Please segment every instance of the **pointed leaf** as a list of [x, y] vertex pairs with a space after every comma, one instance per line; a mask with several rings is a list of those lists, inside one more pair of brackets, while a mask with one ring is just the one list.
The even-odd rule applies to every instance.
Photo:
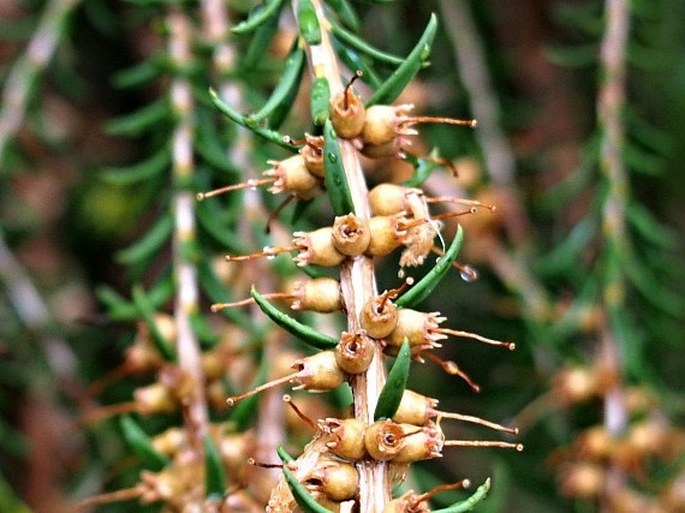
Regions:
[[432, 13], [429, 22], [417, 44], [407, 57], [402, 63], [382, 85], [367, 102], [367, 106], [378, 104], [391, 104], [414, 78], [425, 62], [430, 54], [431, 50], [431, 46], [437, 30], [437, 17]]
[[152, 440], [138, 424], [129, 416], [122, 416], [119, 420], [120, 426], [124, 440], [131, 450], [140, 457], [142, 462], [146, 469], [156, 472], [160, 470], [170, 463], [170, 459], [165, 455], [158, 452], [153, 445]]
[[338, 340], [319, 332], [284, 313], [272, 305], [253, 287], [251, 290], [251, 296], [255, 301], [258, 307], [273, 321], [287, 331], [310, 345], [319, 349], [331, 349], [338, 345]]
[[296, 16], [300, 34], [306, 43], [310, 45], [320, 45], [322, 40], [321, 29], [316, 12], [311, 0], [299, 0], [297, 3], [297, 9]]
[[240, 23], [231, 29], [231, 32], [238, 34], [246, 34], [255, 30], [267, 21], [272, 16], [282, 8], [284, 0], [268, 0], [262, 5], [257, 7], [250, 15], [247, 20]]
[[217, 109], [234, 122], [244, 127], [249, 129], [256, 134], [271, 142], [291, 151], [295, 152], [299, 149], [297, 146], [287, 142], [288, 138], [285, 138], [277, 132], [264, 127], [250, 127], [246, 122], [244, 117], [239, 113], [220, 99], [215, 91], [210, 88], [209, 92], [211, 101]]
[[[402, 159], [412, 164], [414, 168], [414, 172], [410, 178], [401, 184], [410, 187], [420, 187], [429, 178], [431, 174], [439, 165], [436, 160], [423, 158], [411, 155], [408, 155]], [[431, 157], [438, 156], [437, 151], [431, 152]]]
[[464, 501], [456, 503], [451, 506], [433, 511], [433, 513], [462, 513], [470, 511], [480, 502], [486, 497], [491, 485], [489, 477], [474, 493], [474, 494]]
[[317, 502], [314, 498], [298, 480], [290, 470], [284, 465], [283, 470], [285, 478], [296, 501], [303, 513], [332, 513], [332, 512]]
[[226, 475], [220, 455], [214, 443], [209, 435], [206, 435], [204, 439], [205, 481], [205, 496], [209, 499], [223, 498], [227, 488], [227, 480]]
[[171, 115], [171, 111], [169, 103], [166, 97], [162, 96], [157, 100], [150, 104], [130, 114], [120, 117], [108, 122], [105, 127], [105, 132], [110, 135], [134, 137], [139, 136], [152, 127], [158, 124]]
[[378, 76], [359, 54], [354, 50], [345, 46], [334, 37], [330, 37], [336, 53], [344, 64], [350, 69], [355, 70], [360, 70], [363, 74], [362, 81], [370, 85], [373, 89], [377, 89], [382, 84]]
[[330, 89], [328, 81], [325, 77], [316, 77], [312, 84], [310, 98], [310, 110], [313, 123], [317, 126], [323, 126], [325, 122], [329, 117]]
[[343, 23], [353, 30], [359, 30], [359, 20], [354, 10], [346, 0], [324, 0], [340, 18]]
[[411, 349], [408, 339], [405, 337], [392, 368], [388, 374], [387, 380], [378, 398], [378, 402], [374, 414], [374, 420], [387, 419], [392, 418], [396, 413], [401, 401], [402, 396], [406, 388], [411, 362]]
[[324, 127], [324, 164], [325, 182], [330, 202], [333, 209], [336, 215], [340, 216], [355, 212], [354, 206], [349, 188], [340, 150], [336, 134], [330, 120], [326, 120]]
[[284, 447], [279, 445], [277, 448], [277, 453], [282, 462], [286, 464], [295, 461], [295, 459], [286, 451]]
[[156, 347], [162, 356], [167, 361], [175, 361], [176, 357], [175, 353], [170, 342], [164, 337], [156, 323], [154, 310], [143, 289], [140, 284], [135, 284], [132, 289], [133, 300], [140, 314], [143, 318], [152, 336], [152, 339]]
[[398, 307], [406, 307], [410, 308], [426, 299], [451, 267], [459, 252], [463, 239], [463, 230], [460, 224], [454, 238], [448, 249], [431, 270], [418, 282], [398, 298], [395, 302]]
[[128, 185], [148, 180], [168, 169], [171, 163], [171, 157], [168, 146], [164, 146], [156, 153], [144, 161], [134, 165], [111, 168], [107, 169], [103, 172], [102, 179], [109, 184], [118, 185]]
[[293, 88], [298, 89], [304, 67], [305, 59], [305, 52], [300, 48], [295, 46], [291, 52], [284, 66], [280, 81], [274, 89], [271, 95], [264, 105], [255, 113], [245, 117], [245, 123], [249, 126], [255, 126], [268, 117], [290, 97]]
[[278, 32], [279, 20], [281, 11], [277, 11], [267, 19], [256, 31], [251, 40], [248, 48], [241, 62], [241, 68], [248, 70], [254, 68], [263, 60], [275, 36]]
[[173, 225], [173, 218], [169, 215], [162, 215], [155, 225], [146, 233], [144, 237], [132, 245], [118, 253], [116, 258], [118, 262], [126, 264], [140, 263], [154, 256], [164, 244], [172, 233]]
[[360, 37], [346, 30], [339, 25], [333, 22], [331, 25], [333, 35], [341, 42], [367, 56], [377, 62], [392, 66], [400, 66], [404, 61], [403, 57], [396, 56], [375, 48], [366, 42]]
[[153, 81], [160, 75], [164, 68], [164, 64], [166, 61], [166, 55], [161, 53], [148, 58], [132, 67], [115, 74], [113, 81], [115, 87], [122, 89], [142, 86]]

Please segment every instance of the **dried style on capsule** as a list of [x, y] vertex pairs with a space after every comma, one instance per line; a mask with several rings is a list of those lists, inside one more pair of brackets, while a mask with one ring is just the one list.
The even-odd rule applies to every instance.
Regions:
[[364, 126], [366, 114], [365, 107], [358, 95], [352, 90], [352, 86], [355, 81], [363, 76], [361, 71], [357, 71], [355, 75], [349, 82], [343, 91], [333, 96], [330, 101], [330, 111], [331, 121], [337, 135], [342, 138], [347, 139], [352, 139], [360, 135]]
[[336, 217], [332, 229], [332, 239], [334, 247], [343, 255], [355, 257], [366, 252], [370, 244], [371, 236], [368, 221], [358, 217], [353, 214]]
[[335, 350], [336, 361], [340, 367], [342, 369], [349, 374], [360, 374], [366, 371], [369, 367], [374, 357], [376, 343], [363, 330], [355, 333], [351, 333], [343, 332], [339, 343]]
[[389, 335], [396, 327], [398, 319], [398, 309], [392, 300], [398, 296], [409, 286], [413, 283], [413, 279], [407, 279], [400, 288], [387, 291], [369, 300], [364, 306], [360, 315], [360, 323], [370, 337], [377, 339], [382, 339]]

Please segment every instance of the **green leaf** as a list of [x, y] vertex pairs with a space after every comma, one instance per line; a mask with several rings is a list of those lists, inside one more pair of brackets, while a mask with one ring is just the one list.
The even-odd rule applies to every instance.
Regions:
[[336, 133], [333, 128], [331, 121], [327, 119], [324, 125], [324, 165], [325, 183], [332, 208], [336, 215], [340, 216], [355, 212], [354, 206], [349, 188]]
[[169, 103], [166, 97], [162, 96], [157, 100], [133, 113], [118, 118], [108, 122], [105, 126], [105, 132], [111, 135], [120, 136], [135, 137], [139, 136], [152, 127], [159, 124], [171, 115], [171, 111]]
[[346, 0], [324, 0], [339, 17], [343, 23], [353, 30], [359, 30], [359, 20], [354, 10]]
[[293, 87], [297, 92], [304, 67], [305, 59], [305, 52], [300, 48], [295, 46], [291, 52], [286, 62], [279, 82], [266, 102], [258, 112], [245, 117], [245, 123], [249, 126], [256, 126], [263, 120], [267, 118], [291, 96]]
[[363, 71], [362, 81], [368, 84], [374, 89], [380, 87], [381, 82], [377, 75], [373, 70], [356, 51], [343, 45], [339, 40], [334, 37], [330, 37], [335, 51], [341, 60], [349, 69]]
[[211, 101], [218, 110], [234, 122], [244, 127], [249, 129], [254, 133], [273, 143], [293, 152], [297, 152], [298, 147], [288, 142], [289, 139], [275, 131], [261, 127], [250, 127], [246, 122], [244, 117], [239, 113], [222, 101], [214, 90], [210, 88], [209, 91]]
[[[108, 307], [108, 314], [111, 319], [117, 321], [125, 321], [137, 319], [140, 317], [138, 306], [124, 298], [111, 288], [104, 286], [98, 288], [96, 291], [97, 298]], [[147, 299], [153, 309], [160, 308], [173, 295], [175, 288], [170, 274], [162, 279], [158, 280], [148, 293]]]
[[209, 499], [221, 499], [225, 494], [227, 487], [227, 480], [226, 475], [220, 455], [214, 443], [209, 435], [205, 435], [204, 440], [205, 483], [205, 496]]
[[322, 40], [321, 29], [315, 8], [310, 0], [299, 0], [297, 3], [297, 9], [296, 16], [300, 34], [306, 43], [310, 45], [320, 45]]
[[627, 207], [627, 218], [631, 226], [646, 240], [655, 245], [664, 249], [673, 249], [677, 246], [678, 234], [673, 230], [657, 221], [652, 213], [642, 204], [635, 202], [630, 202]]
[[341, 42], [346, 44], [377, 62], [392, 66], [400, 66], [404, 61], [403, 57], [396, 56], [380, 50], [372, 46], [356, 35], [346, 30], [336, 23], [332, 22], [331, 24], [333, 36]]
[[147, 260], [155, 255], [168, 239], [173, 229], [173, 220], [171, 215], [162, 215], [155, 225], [148, 231], [142, 239], [117, 254], [117, 261], [124, 264], [128, 264], [139, 263]]
[[459, 252], [463, 239], [463, 230], [460, 224], [454, 238], [448, 249], [431, 270], [418, 282], [398, 298], [394, 303], [399, 307], [405, 307], [410, 308], [424, 300], [429, 296], [451, 267]]
[[462, 513], [470, 511], [480, 502], [486, 497], [491, 485], [489, 477], [468, 499], [456, 503], [451, 506], [433, 511], [432, 513]]
[[431, 50], [431, 46], [437, 30], [437, 17], [432, 13], [429, 22], [417, 44], [407, 57], [383, 84], [376, 90], [374, 94], [367, 103], [367, 107], [376, 104], [391, 104], [414, 78], [425, 62], [430, 54]]
[[374, 420], [377, 421], [381, 419], [392, 418], [397, 411], [407, 384], [411, 362], [411, 349], [408, 339], [405, 337], [392, 368], [388, 374], [387, 380], [378, 398], [378, 402], [374, 414]]
[[164, 69], [167, 58], [165, 53], [160, 53], [150, 57], [130, 68], [115, 74], [113, 80], [114, 86], [121, 89], [137, 87], [150, 83], [158, 77]]
[[268, 18], [256, 31], [251, 40], [248, 48], [241, 62], [242, 69], [250, 70], [256, 67], [264, 58], [275, 36], [278, 32], [279, 21], [280, 15], [280, 11], [276, 11], [273, 15]]
[[[420, 187], [429, 178], [431, 174], [439, 165], [435, 159], [426, 159], [412, 155], [408, 155], [402, 159], [412, 164], [414, 168], [414, 172], [411, 177], [401, 184], [410, 187]], [[438, 155], [436, 150], [431, 152], [431, 157], [437, 157]]]
[[319, 504], [286, 466], [284, 466], [283, 471], [285, 478], [296, 501], [303, 513], [332, 513], [330, 510]]
[[140, 457], [143, 464], [146, 469], [155, 472], [160, 470], [170, 463], [170, 459], [165, 455], [158, 452], [154, 447], [151, 439], [143, 429], [129, 416], [122, 416], [119, 420], [119, 424], [124, 439], [129, 448]]
[[103, 171], [102, 179], [107, 183], [114, 185], [129, 185], [148, 180], [168, 169], [171, 164], [171, 155], [167, 146], [163, 146], [162, 148], [149, 158], [135, 165], [109, 168]]
[[140, 314], [143, 318], [152, 336], [155, 346], [166, 361], [176, 361], [176, 356], [171, 344], [163, 335], [160, 331], [155, 320], [155, 314], [154, 309], [140, 284], [135, 284], [132, 289], [133, 300]]
[[277, 448], [277, 453], [282, 462], [286, 464], [295, 461], [295, 459], [286, 451], [284, 447], [279, 445]]
[[320, 349], [331, 349], [338, 345], [338, 340], [317, 331], [282, 312], [272, 305], [253, 287], [251, 290], [251, 295], [258, 307], [273, 321], [287, 331], [313, 347]]
[[284, 0], [267, 0], [264, 4], [256, 8], [250, 15], [247, 20], [240, 23], [231, 29], [231, 32], [238, 34], [246, 34], [254, 31], [263, 24], [267, 22], [267, 20], [282, 8]]
[[310, 110], [313, 123], [317, 126], [323, 126], [326, 121], [329, 117], [330, 89], [328, 81], [324, 76], [320, 78], [315, 78], [311, 85], [310, 104]]
[[554, 65], [565, 67], [588, 67], [596, 64], [599, 54], [599, 48], [597, 44], [587, 44], [585, 45], [577, 45], [570, 47], [560, 47], [562, 46], [549, 47], [545, 49], [545, 55]]

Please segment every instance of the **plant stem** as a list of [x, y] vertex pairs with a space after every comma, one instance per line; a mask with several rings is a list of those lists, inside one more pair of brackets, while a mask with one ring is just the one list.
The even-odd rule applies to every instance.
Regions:
[[[361, 256], [344, 261], [341, 267], [340, 282], [348, 316], [347, 328], [350, 333], [360, 329], [359, 314], [366, 303], [377, 294], [373, 259], [366, 256]], [[364, 513], [381, 512], [390, 499], [390, 487], [386, 463], [378, 461], [364, 460], [357, 463], [360, 474], [359, 489], [359, 512]], [[332, 47], [329, 36], [330, 25], [323, 14], [323, 10], [319, 0], [313, 0], [322, 33], [321, 44], [308, 46], [307, 55], [311, 74], [328, 79], [331, 97], [344, 90], [336, 56]], [[353, 377], [352, 382], [355, 417], [367, 423], [372, 420], [377, 401], [385, 381], [384, 357], [381, 348], [377, 346], [374, 360], [366, 373]], [[369, 219], [368, 191], [357, 150], [347, 140], [339, 139], [342, 161], [357, 216], [364, 219]], [[298, 0], [293, 0], [293, 11], [298, 12]]]
[[51, 0], [44, 10], [38, 27], [31, 38], [25, 52], [14, 65], [6, 81], [2, 96], [0, 115], [0, 164], [3, 160], [4, 154], [7, 145], [17, 132], [23, 123], [27, 105], [35, 82], [39, 74], [46, 68], [53, 56], [60, 41], [63, 29], [69, 14], [79, 4], [79, 0]]
[[[194, 109], [191, 86], [187, 79], [181, 75], [176, 75], [171, 83], [171, 102], [177, 121], [172, 137], [172, 159], [174, 190], [172, 201], [175, 229], [173, 241], [173, 266], [176, 283], [175, 318], [177, 333], [176, 343], [179, 365], [193, 380], [194, 384], [190, 399], [186, 405], [186, 422], [191, 446], [198, 454], [202, 454], [203, 440], [208, 428], [208, 418], [204, 393], [204, 377], [201, 369], [199, 344], [191, 324], [191, 316], [198, 311], [198, 288], [197, 271], [192, 260], [195, 243], [195, 198], [191, 190], [194, 167], [193, 154]], [[188, 18], [178, 10], [172, 9], [168, 15], [167, 22], [169, 32], [168, 49], [171, 59], [178, 70], [187, 69], [191, 63], [192, 26]]]

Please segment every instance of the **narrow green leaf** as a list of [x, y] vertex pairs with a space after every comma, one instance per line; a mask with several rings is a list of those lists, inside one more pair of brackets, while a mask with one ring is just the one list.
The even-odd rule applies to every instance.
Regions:
[[587, 67], [596, 64], [599, 54], [599, 48], [597, 44], [588, 44], [584, 45], [577, 45], [570, 47], [566, 47], [556, 46], [545, 49], [545, 56], [554, 64], [565, 67]]
[[[408, 155], [402, 159], [412, 164], [414, 168], [414, 172], [411, 177], [401, 184], [410, 187], [420, 187], [429, 178], [431, 174], [439, 165], [436, 160], [423, 158], [412, 155]], [[431, 157], [438, 156], [437, 151], [431, 151]]]
[[323, 126], [326, 121], [329, 117], [330, 89], [328, 81], [326, 78], [315, 78], [312, 84], [310, 99], [310, 109], [313, 123], [317, 126]]
[[284, 447], [279, 445], [277, 448], [277, 453], [282, 462], [286, 464], [295, 461], [295, 459], [286, 451]]
[[359, 20], [354, 10], [346, 0], [324, 0], [340, 18], [342, 22], [350, 28], [355, 31], [359, 30]]
[[264, 4], [256, 8], [250, 15], [247, 20], [240, 23], [231, 29], [231, 32], [238, 34], [246, 34], [252, 32], [265, 23], [268, 19], [282, 8], [284, 0], [267, 0]]
[[310, 199], [308, 200], [299, 200], [295, 202], [291, 219], [291, 224], [294, 225], [301, 219], [306, 212], [306, 210], [310, 207], [314, 200]]
[[331, 24], [332, 29], [332, 33], [340, 42], [344, 43], [353, 48], [377, 62], [392, 66], [400, 66], [404, 62], [404, 58], [387, 53], [372, 46], [355, 34], [348, 31], [333, 21]]
[[148, 58], [132, 67], [115, 74], [113, 80], [114, 86], [121, 89], [137, 87], [150, 83], [160, 75], [167, 60], [165, 53], [160, 53]]
[[225, 494], [227, 487], [227, 480], [221, 457], [214, 443], [209, 435], [206, 435], [204, 439], [205, 485], [205, 496], [209, 499], [221, 499]]
[[[96, 292], [98, 299], [107, 305], [109, 317], [115, 321], [125, 321], [138, 319], [140, 316], [138, 307], [133, 303], [128, 301], [112, 289], [108, 287], [99, 287]], [[148, 300], [153, 309], [161, 307], [170, 298], [174, 291], [174, 285], [170, 275], [157, 281], [150, 291], [148, 291]]]
[[314, 7], [311, 0], [300, 0], [297, 4], [297, 10], [296, 15], [300, 34], [306, 43], [310, 45], [317, 45], [321, 44], [322, 38], [320, 24]]
[[279, 82], [266, 102], [261, 109], [245, 118], [245, 123], [249, 126], [255, 126], [268, 117], [290, 97], [293, 88], [298, 89], [305, 62], [305, 52], [300, 48], [295, 46], [287, 59]]
[[374, 94], [367, 103], [367, 106], [378, 104], [391, 104], [414, 78], [425, 62], [430, 54], [431, 50], [431, 46], [437, 30], [437, 17], [432, 13], [429, 22], [417, 44], [407, 57]]
[[627, 218], [631, 226], [646, 240], [655, 245], [664, 249], [673, 249], [677, 246], [678, 234], [672, 229], [662, 224], [655, 218], [653, 213], [640, 203], [634, 202], [629, 202], [627, 209]]
[[162, 215], [155, 225], [146, 233], [144, 237], [132, 245], [118, 253], [116, 258], [118, 262], [126, 264], [140, 263], [154, 256], [167, 240], [172, 232], [173, 226], [173, 218], [169, 215]]
[[257, 305], [270, 319], [290, 333], [310, 345], [319, 349], [331, 349], [338, 345], [338, 340], [317, 331], [282, 312], [272, 305], [253, 287], [251, 290], [251, 295], [254, 299]]
[[145, 468], [155, 472], [160, 470], [170, 463], [170, 459], [165, 455], [158, 452], [154, 447], [151, 439], [139, 425], [129, 416], [122, 416], [119, 420], [120, 427], [124, 440], [131, 450], [140, 457]]
[[138, 309], [139, 313], [143, 318], [152, 336], [155, 346], [166, 361], [176, 361], [176, 356], [171, 344], [163, 335], [159, 329], [155, 321], [154, 310], [143, 289], [140, 284], [135, 284], [132, 289], [132, 294], [134, 303]]
[[277, 11], [267, 19], [255, 32], [251, 40], [248, 48], [241, 62], [241, 67], [246, 70], [250, 70], [256, 67], [264, 58], [275, 36], [278, 32], [279, 20], [281, 11]]
[[246, 122], [244, 117], [220, 99], [215, 91], [210, 88], [209, 91], [211, 101], [217, 109], [234, 122], [248, 129], [267, 140], [293, 152], [297, 152], [298, 146], [289, 143], [287, 138], [275, 131], [261, 127], [250, 127]]
[[166, 97], [162, 96], [157, 100], [130, 114], [120, 117], [108, 122], [105, 126], [105, 132], [111, 135], [120, 136], [135, 137], [139, 136], [152, 127], [158, 124], [170, 116], [171, 112], [170, 106]]
[[480, 502], [486, 497], [491, 485], [489, 477], [468, 499], [456, 503], [451, 506], [433, 511], [433, 513], [462, 513], [470, 511]]
[[303, 512], [304, 513], [332, 513], [332, 512], [317, 502], [313, 497], [286, 466], [284, 466], [283, 471], [285, 478], [298, 505]]
[[392, 368], [388, 374], [387, 380], [378, 398], [378, 402], [374, 414], [374, 420], [387, 419], [392, 418], [396, 413], [401, 401], [402, 396], [406, 388], [411, 362], [411, 349], [408, 339], [405, 337]]
[[362, 81], [368, 84], [374, 89], [380, 87], [381, 81], [373, 70], [357, 52], [341, 43], [337, 38], [331, 36], [331, 40], [336, 53], [344, 64], [350, 69], [355, 70], [359, 70], [363, 72]]
[[330, 202], [334, 212], [339, 216], [355, 212], [354, 206], [348, 184], [337, 138], [331, 122], [328, 118], [324, 125], [324, 166], [325, 182]]
[[134, 165], [109, 168], [103, 171], [102, 179], [108, 184], [117, 185], [129, 185], [150, 179], [168, 169], [171, 163], [171, 157], [168, 146], [164, 146], [153, 155], [144, 161]]
[[429, 296], [451, 267], [459, 252], [463, 239], [463, 228], [459, 225], [455, 237], [445, 253], [428, 273], [418, 282], [398, 298], [394, 303], [399, 307], [403, 307], [410, 308], [424, 300]]

